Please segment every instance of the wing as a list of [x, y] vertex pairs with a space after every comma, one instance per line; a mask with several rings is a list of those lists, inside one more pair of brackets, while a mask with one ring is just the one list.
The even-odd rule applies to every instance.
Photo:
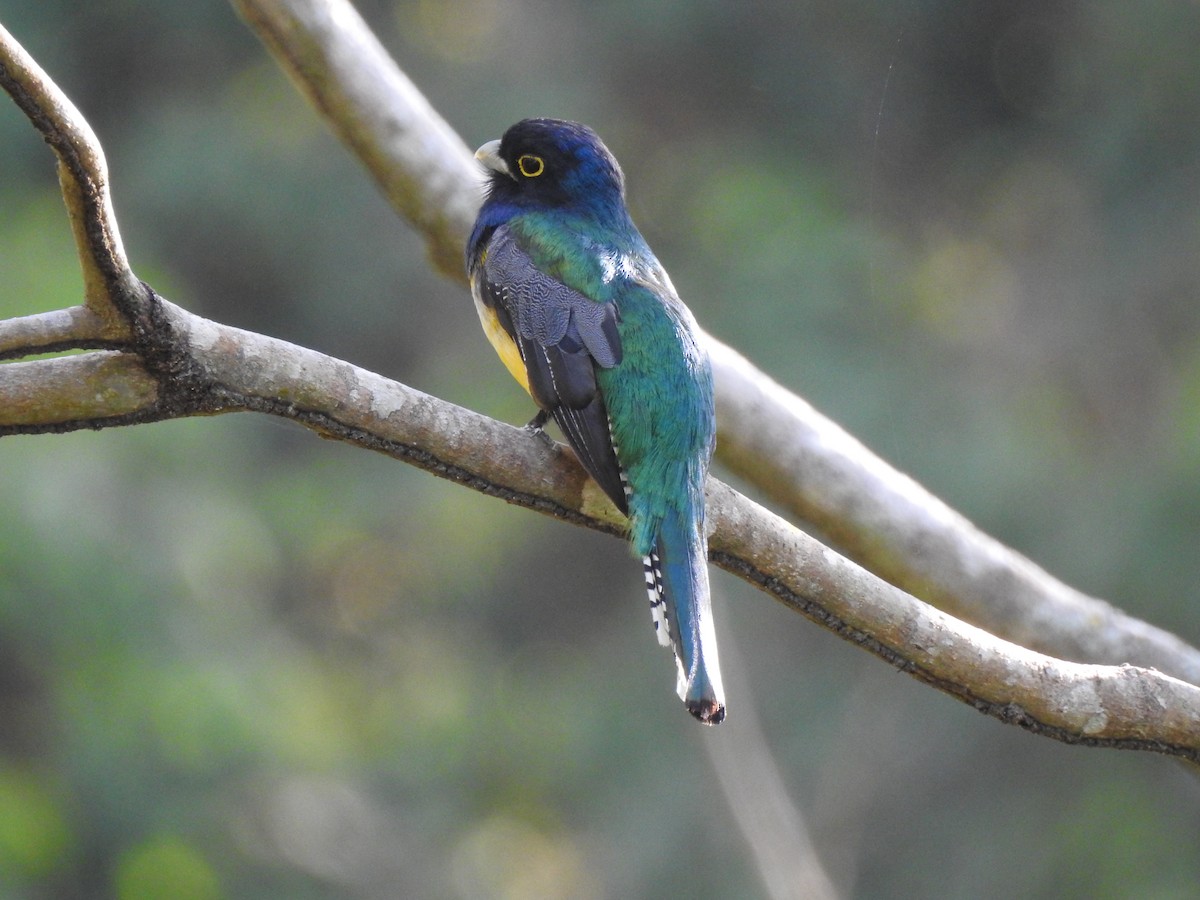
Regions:
[[623, 477], [612, 440], [605, 404], [596, 380], [596, 367], [610, 368], [618, 364], [622, 356], [616, 305], [595, 301], [539, 270], [505, 227], [498, 228], [491, 238], [479, 272], [479, 300], [494, 312], [501, 327], [515, 343], [525, 366], [530, 394], [541, 408], [551, 413], [586, 470], [622, 512], [628, 512]]

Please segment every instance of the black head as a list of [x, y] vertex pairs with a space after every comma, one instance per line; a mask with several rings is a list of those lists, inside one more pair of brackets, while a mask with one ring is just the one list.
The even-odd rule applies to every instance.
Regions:
[[564, 120], [538, 118], [522, 120], [510, 127], [500, 140], [486, 143], [475, 155], [490, 170], [489, 199], [529, 206], [559, 207], [574, 206], [596, 209], [615, 205], [623, 208], [624, 179], [617, 161], [594, 132], [586, 126]]

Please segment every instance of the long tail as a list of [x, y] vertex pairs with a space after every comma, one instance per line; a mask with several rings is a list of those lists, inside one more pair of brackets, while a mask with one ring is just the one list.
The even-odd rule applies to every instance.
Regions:
[[655, 628], [660, 643], [673, 648], [678, 670], [677, 691], [690, 713], [707, 725], [720, 723], [725, 717], [725, 702], [719, 666], [715, 632], [712, 619], [706, 545], [702, 522], [694, 521], [697, 517], [671, 510], [661, 524], [655, 550], [644, 558], [646, 580]]

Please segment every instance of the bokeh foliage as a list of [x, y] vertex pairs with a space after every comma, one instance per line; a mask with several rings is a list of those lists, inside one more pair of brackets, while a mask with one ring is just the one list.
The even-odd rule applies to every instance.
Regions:
[[[0, 456], [0, 897], [723, 897], [759, 895], [759, 881], [708, 766], [705, 732], [678, 709], [670, 663], [651, 638], [636, 566], [618, 542], [522, 513], [400, 465], [256, 416], [231, 416], [66, 436], [4, 439]], [[701, 322], [991, 532], [1073, 584], [1199, 642], [1196, 547], [1200, 536], [1200, 66], [1200, 8], [1193, 4], [1025, 2], [793, 3], [373, 0], [358, 7], [441, 112], [474, 146], [526, 114], [560, 115], [592, 123], [623, 161], [636, 217]], [[431, 274], [415, 241], [223, 2], [176, 0], [2, 2], [0, 16], [92, 122], [109, 156], [117, 212], [134, 270], [172, 300], [204, 315], [311, 346], [514, 423], [532, 411], [483, 342], [466, 292]], [[854, 896], [1184, 897], [1200, 882], [1200, 788], [1183, 770], [1158, 758], [1066, 748], [975, 716], [718, 574], [718, 623], [727, 657], [731, 730], [750, 704], [835, 881]], [[49, 152], [11, 104], [0, 102], [0, 314], [13, 315], [77, 303], [79, 280]]]

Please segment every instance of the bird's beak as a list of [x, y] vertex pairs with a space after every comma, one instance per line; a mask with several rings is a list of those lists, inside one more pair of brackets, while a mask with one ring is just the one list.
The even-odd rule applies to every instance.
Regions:
[[511, 170], [499, 154], [501, 141], [493, 140], [482, 145], [475, 153], [475, 158], [481, 162], [487, 169], [512, 177]]

